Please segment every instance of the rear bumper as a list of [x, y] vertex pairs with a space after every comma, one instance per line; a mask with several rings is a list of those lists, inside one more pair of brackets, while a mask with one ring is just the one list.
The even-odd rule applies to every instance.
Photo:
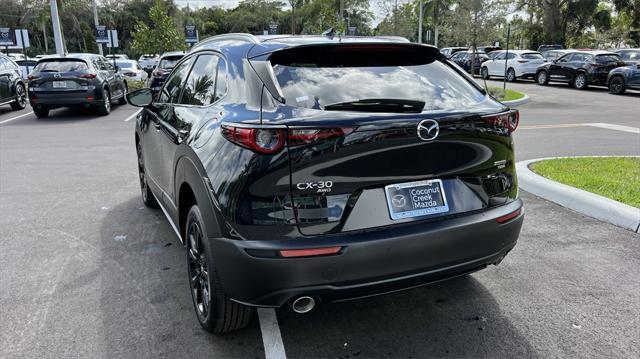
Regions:
[[[303, 295], [309, 295], [323, 301], [339, 301], [380, 294], [409, 288], [439, 281], [475, 271], [499, 262], [516, 244], [524, 217], [524, 213], [501, 225], [495, 219], [523, 208], [519, 199], [506, 205], [479, 213], [441, 221], [400, 226], [375, 231], [311, 237], [294, 240], [243, 241], [218, 238], [212, 239], [217, 270], [224, 290], [235, 301], [254, 306], [279, 307], [292, 297]], [[337, 255], [318, 257], [296, 258], [268, 258], [252, 256], [247, 251], [275, 251], [283, 249], [295, 249], [325, 247], [343, 246], [343, 250]]]
[[102, 91], [91, 90], [83, 91], [63, 92], [65, 91], [55, 92], [42, 92], [29, 90], [29, 99], [32, 107], [40, 106], [53, 107], [79, 106], [86, 105], [99, 105], [104, 103], [104, 100], [102, 96]]

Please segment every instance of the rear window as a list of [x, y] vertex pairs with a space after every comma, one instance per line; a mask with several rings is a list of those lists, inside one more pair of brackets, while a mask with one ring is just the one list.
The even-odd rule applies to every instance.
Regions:
[[34, 71], [39, 72], [82, 72], [88, 70], [87, 64], [83, 61], [63, 60], [65, 61], [40, 61], [34, 70]]
[[521, 55], [522, 58], [527, 59], [543, 59], [543, 56], [539, 53], [525, 53]]
[[329, 105], [369, 99], [388, 99], [424, 102], [423, 111], [443, 110], [471, 106], [484, 100], [483, 94], [448, 65], [438, 60], [428, 59], [425, 55], [402, 50], [371, 53], [371, 51], [360, 51], [353, 45], [354, 49], [338, 53], [327, 51], [321, 56], [308, 49], [302, 50], [306, 53], [301, 56], [290, 56], [284, 61], [280, 58], [271, 58], [275, 75], [287, 103], [293, 106], [317, 109], [323, 109]]
[[133, 68], [134, 66], [132, 62], [116, 62], [117, 66], [120, 68]]
[[606, 54], [602, 55], [597, 55], [596, 58], [596, 62], [600, 64], [604, 64], [621, 62], [621, 58], [617, 55], [613, 54]]
[[173, 69], [178, 62], [179, 62], [182, 57], [164, 57], [160, 62], [158, 66], [159, 67], [166, 70]]

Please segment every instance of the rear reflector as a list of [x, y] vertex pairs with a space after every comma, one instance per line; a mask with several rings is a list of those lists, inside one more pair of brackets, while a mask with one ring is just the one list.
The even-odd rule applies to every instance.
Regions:
[[335, 247], [330, 247], [310, 249], [281, 250], [279, 252], [281, 256], [286, 258], [299, 257], [321, 256], [337, 254], [341, 251], [342, 247], [339, 246]]
[[521, 214], [522, 210], [520, 207], [519, 209], [506, 215], [499, 217], [495, 220], [500, 224], [503, 224], [517, 217]]
[[290, 130], [288, 139], [291, 146], [307, 144], [318, 142], [320, 141], [343, 136], [353, 132], [353, 128], [334, 128], [332, 129], [294, 129]]

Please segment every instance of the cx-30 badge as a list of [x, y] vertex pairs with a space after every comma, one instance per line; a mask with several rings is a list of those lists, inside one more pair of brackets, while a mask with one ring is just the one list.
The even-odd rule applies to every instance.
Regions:
[[422, 121], [418, 124], [417, 131], [417, 135], [421, 140], [426, 141], [432, 141], [438, 136], [439, 132], [439, 124], [434, 120], [427, 119]]

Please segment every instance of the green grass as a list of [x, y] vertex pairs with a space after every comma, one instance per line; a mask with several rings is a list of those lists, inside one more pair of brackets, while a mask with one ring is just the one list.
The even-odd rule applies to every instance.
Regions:
[[635, 207], [640, 208], [640, 157], [587, 157], [585, 158], [571, 158], [546, 160], [534, 163], [529, 167], [535, 172], [549, 179], [594, 193]]
[[129, 92], [142, 88], [146, 87], [146, 83], [145, 81], [127, 80], [127, 84]]
[[506, 91], [499, 87], [488, 87], [488, 90], [491, 95], [500, 101], [510, 101], [520, 99], [525, 96], [523, 93], [509, 89], [506, 89]]

